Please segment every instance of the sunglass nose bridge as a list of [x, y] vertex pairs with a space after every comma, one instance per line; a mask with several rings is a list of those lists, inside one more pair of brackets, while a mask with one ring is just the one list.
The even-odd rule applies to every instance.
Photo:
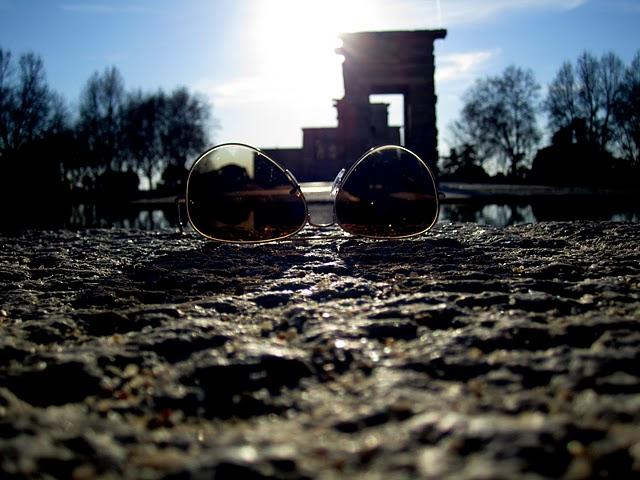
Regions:
[[[338, 193], [346, 170], [343, 167], [337, 175], [332, 184], [330, 190], [330, 198], [334, 201]], [[323, 223], [316, 223], [311, 220], [311, 216], [308, 211], [307, 217], [307, 221], [310, 226], [319, 228], [332, 226], [336, 224], [335, 214], [335, 210], [333, 208], [332, 213], [332, 218], [331, 222]]]

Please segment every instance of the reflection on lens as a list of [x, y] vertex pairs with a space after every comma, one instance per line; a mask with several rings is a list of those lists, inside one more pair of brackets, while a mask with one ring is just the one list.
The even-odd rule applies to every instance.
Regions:
[[240, 144], [226, 144], [214, 148], [204, 153], [193, 165], [187, 183], [187, 210], [190, 222], [199, 233], [214, 240], [238, 242], [257, 242], [279, 239], [295, 233], [305, 225], [307, 213], [304, 198], [296, 183], [290, 179], [280, 166], [256, 149]]
[[436, 221], [438, 210], [438, 200], [434, 179], [426, 164], [417, 156], [408, 150], [397, 146], [384, 146], [370, 151], [355, 164], [346, 175], [335, 200], [335, 209], [336, 219], [343, 229], [353, 234], [371, 237], [386, 238], [403, 237], [421, 233], [429, 229]]

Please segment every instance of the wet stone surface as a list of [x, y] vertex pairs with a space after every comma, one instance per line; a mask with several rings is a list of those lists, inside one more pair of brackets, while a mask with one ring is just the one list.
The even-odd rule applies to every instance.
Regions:
[[400, 242], [326, 238], [252, 246], [214, 245], [190, 236], [132, 231], [34, 232], [0, 236], [0, 478], [172, 478], [457, 478], [629, 478], [640, 475], [640, 225], [618, 223], [552, 223], [499, 229], [466, 224], [439, 225], [425, 237]]

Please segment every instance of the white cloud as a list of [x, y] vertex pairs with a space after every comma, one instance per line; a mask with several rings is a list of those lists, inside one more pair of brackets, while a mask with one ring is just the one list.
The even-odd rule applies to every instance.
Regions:
[[458, 53], [443, 54], [436, 57], [437, 68], [436, 69], [435, 78], [437, 83], [460, 80], [466, 80], [475, 77], [480, 69], [501, 52], [498, 48], [493, 50], [486, 50]]
[[459, 112], [462, 105], [462, 97], [464, 93], [473, 83], [479, 77], [487, 72], [491, 65], [501, 54], [500, 49], [492, 49], [444, 54], [436, 56], [436, 71], [435, 75], [436, 85], [436, 92], [438, 96], [437, 111], [437, 118], [439, 134], [439, 148], [442, 154], [451, 142], [449, 126]]
[[589, 0], [434, 0], [426, 1], [404, 0], [398, 0], [389, 4], [390, 8], [385, 14], [386, 29], [393, 28], [400, 25], [402, 29], [411, 28], [426, 28], [443, 27], [487, 21], [506, 13], [533, 10], [542, 10], [563, 11], [575, 9], [585, 4]]
[[[291, 73], [287, 71], [277, 75], [272, 72], [260, 72], [253, 75], [241, 77], [222, 83], [214, 83], [205, 80], [194, 83], [194, 88], [208, 95], [215, 101], [216, 105], [228, 107], [233, 106], [242, 107], [248, 105], [260, 106], [265, 104], [278, 105], [287, 105], [291, 104], [313, 106], [317, 105], [319, 100], [330, 103], [331, 98], [336, 97], [337, 93], [341, 93], [341, 79], [339, 70], [334, 72], [324, 72], [325, 83], [319, 82], [316, 77], [309, 75], [304, 75], [305, 72]], [[334, 73], [333, 77], [327, 74]]]
[[446, 24], [453, 24], [472, 23], [478, 21], [492, 18], [504, 13], [521, 11], [526, 10], [548, 10], [563, 11], [575, 9], [586, 3], [587, 0], [496, 0], [479, 1], [475, 0], [448, 0], [442, 5], [443, 13], [443, 19]]
[[[309, 75], [302, 78], [291, 75], [274, 75], [268, 72], [262, 72], [220, 83], [203, 80], [193, 84], [194, 90], [206, 94], [214, 105], [214, 116], [221, 119], [222, 128], [216, 135], [216, 141], [240, 141], [265, 147], [284, 146], [300, 146], [301, 136], [301, 127], [312, 126], [330, 126], [335, 124], [335, 112], [331, 99], [342, 95], [333, 95], [331, 88], [331, 81], [327, 81], [321, 88]], [[341, 80], [340, 74], [336, 72], [337, 82]]]

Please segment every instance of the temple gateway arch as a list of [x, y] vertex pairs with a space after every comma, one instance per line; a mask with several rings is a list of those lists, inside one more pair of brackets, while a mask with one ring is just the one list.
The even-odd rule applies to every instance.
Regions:
[[435, 167], [437, 162], [437, 144], [434, 45], [435, 40], [446, 38], [446, 30], [423, 30], [415, 31], [358, 32], [340, 35], [344, 45], [335, 52], [344, 56], [343, 69], [344, 97], [336, 101], [338, 127], [303, 128], [303, 149], [265, 150], [304, 181], [331, 180], [340, 169], [351, 164], [365, 151], [374, 146], [389, 143], [399, 144], [401, 140], [400, 127], [388, 125], [388, 103], [370, 103], [370, 94], [402, 94], [404, 99], [404, 145], [425, 160], [430, 166]]

